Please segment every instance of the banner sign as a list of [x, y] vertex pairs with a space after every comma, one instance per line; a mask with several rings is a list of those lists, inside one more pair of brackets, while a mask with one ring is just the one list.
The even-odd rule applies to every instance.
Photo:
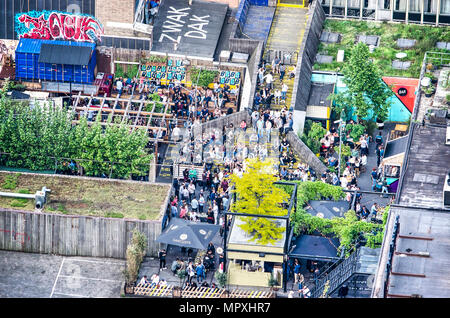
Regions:
[[56, 11], [31, 11], [26, 13], [18, 13], [15, 17], [15, 29], [19, 38], [26, 38], [52, 40], [65, 40], [83, 42], [92, 42], [101, 41], [101, 37], [104, 33], [104, 29], [100, 22], [94, 17], [84, 14], [74, 14]]
[[186, 67], [182, 65], [182, 60], [173, 59], [169, 59], [166, 64], [163, 65], [154, 63], [149, 63], [141, 65], [140, 74], [141, 76], [149, 78], [153, 80], [160, 79], [162, 83], [178, 80], [183, 84], [187, 83], [186, 82]]

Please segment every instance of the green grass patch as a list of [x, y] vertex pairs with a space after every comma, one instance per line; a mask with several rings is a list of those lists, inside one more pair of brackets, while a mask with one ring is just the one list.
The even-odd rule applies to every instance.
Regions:
[[[341, 43], [335, 44], [326, 44], [320, 43], [318, 50], [318, 54], [330, 55], [336, 60], [338, 50], [344, 49], [345, 53], [345, 58], [343, 63], [334, 62], [325, 64], [314, 64], [314, 70], [327, 71], [336, 71], [339, 67], [341, 70], [345, 62], [350, 56], [350, 52], [354, 45], [357, 35], [375, 35], [380, 36], [380, 44], [370, 55], [376, 65], [382, 70], [383, 76], [397, 76], [418, 78], [420, 74], [421, 65], [426, 51], [446, 52], [450, 54], [449, 50], [437, 49], [435, 46], [437, 42], [450, 42], [450, 27], [439, 27], [423, 26], [411, 24], [391, 24], [384, 22], [358, 21], [344, 21], [327, 19], [324, 24], [324, 31], [340, 33], [342, 37]], [[395, 55], [400, 52], [404, 52], [408, 55], [402, 61], [411, 61], [411, 67], [407, 70], [396, 70], [391, 67], [392, 61], [396, 59]], [[397, 46], [396, 41], [401, 38], [414, 39], [417, 41], [415, 46], [409, 49], [402, 49]]]
[[105, 215], [105, 217], [112, 218], [124, 218], [124, 215], [122, 213], [114, 212], [107, 212]]
[[[14, 193], [16, 188], [33, 193], [41, 190], [44, 185], [51, 190], [47, 197], [47, 202], [44, 207], [44, 212], [52, 212], [65, 214], [136, 219], [143, 220], [156, 220], [166, 197], [170, 186], [158, 185], [147, 183], [101, 180], [89, 180], [85, 178], [72, 178], [43, 175], [13, 174], [0, 172], [0, 186], [6, 183], [11, 184], [11, 180], [15, 180], [9, 190]], [[21, 209], [35, 211], [34, 200], [28, 199], [19, 204]], [[10, 208], [12, 202], [11, 198], [0, 197], [0, 207]]]
[[17, 186], [17, 181], [20, 175], [20, 173], [18, 174], [6, 174], [3, 180], [2, 185], [2, 189], [9, 190], [15, 190]]

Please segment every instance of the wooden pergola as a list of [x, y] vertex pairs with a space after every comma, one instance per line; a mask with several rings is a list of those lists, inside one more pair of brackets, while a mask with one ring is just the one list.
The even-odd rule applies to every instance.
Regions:
[[[81, 93], [72, 96], [75, 100], [72, 106], [72, 113], [75, 115], [72, 123], [79, 124], [81, 117], [87, 117], [90, 111], [99, 113], [103, 115], [112, 114], [113, 118], [117, 116], [121, 117], [120, 124], [125, 124], [129, 126], [131, 130], [140, 129], [145, 129], [148, 134], [150, 130], [156, 132], [155, 137], [150, 138], [151, 141], [162, 142], [169, 142], [168, 138], [160, 137], [161, 132], [165, 131], [168, 137], [170, 132], [168, 128], [171, 121], [180, 121], [180, 119], [174, 118], [173, 114], [167, 112], [173, 103], [169, 102], [156, 101], [133, 98], [133, 94], [130, 98], [110, 97], [103, 96], [83, 95]], [[161, 113], [155, 111], [157, 103], [164, 104], [164, 111]], [[102, 120], [101, 125], [119, 125], [115, 122], [108, 123], [106, 120]], [[152, 104], [151, 112], [144, 110], [148, 104]], [[93, 99], [99, 100], [101, 105], [93, 105]], [[118, 107], [120, 103], [126, 103], [126, 109]], [[80, 100], [88, 100], [87, 105], [81, 105]], [[157, 119], [158, 125], [152, 125], [152, 119]], [[138, 110], [132, 107], [133, 104], [138, 106]], [[113, 104], [112, 108], [107, 104]], [[145, 125], [139, 124], [145, 121]]]

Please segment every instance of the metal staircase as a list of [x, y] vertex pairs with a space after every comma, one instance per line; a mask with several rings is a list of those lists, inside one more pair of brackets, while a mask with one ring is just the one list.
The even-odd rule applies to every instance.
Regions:
[[355, 273], [357, 266], [360, 248], [353, 253], [346, 259], [341, 262], [337, 267], [327, 274], [326, 273], [321, 277], [319, 277], [317, 285], [311, 292], [311, 298], [320, 298], [324, 291], [325, 287], [328, 281], [329, 286], [327, 292], [328, 295], [330, 295], [334, 292], [343, 284]]

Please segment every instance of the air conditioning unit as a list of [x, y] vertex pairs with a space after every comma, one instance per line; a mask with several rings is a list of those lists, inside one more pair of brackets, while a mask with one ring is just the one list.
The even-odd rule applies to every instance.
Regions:
[[449, 207], [450, 207], [450, 172], [448, 172], [445, 179], [443, 192], [443, 196], [444, 206]]

